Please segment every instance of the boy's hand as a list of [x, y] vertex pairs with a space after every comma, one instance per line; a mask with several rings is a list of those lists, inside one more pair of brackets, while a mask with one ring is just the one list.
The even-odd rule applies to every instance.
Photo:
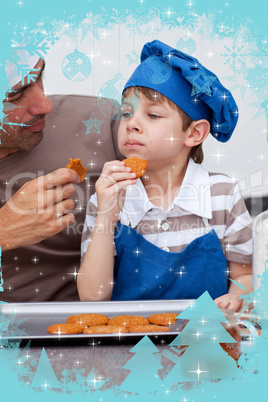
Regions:
[[241, 311], [243, 304], [243, 299], [239, 299], [241, 295], [236, 293], [229, 293], [215, 299], [214, 301], [219, 308], [231, 310], [238, 312]]
[[127, 186], [131, 185], [136, 183], [136, 174], [131, 172], [131, 168], [125, 166], [125, 163], [121, 161], [112, 161], [104, 164], [102, 172], [99, 178], [96, 183], [96, 189], [98, 204], [98, 216], [104, 216], [110, 220], [113, 223], [117, 222], [119, 213], [123, 206], [124, 202], [125, 194], [125, 190]]

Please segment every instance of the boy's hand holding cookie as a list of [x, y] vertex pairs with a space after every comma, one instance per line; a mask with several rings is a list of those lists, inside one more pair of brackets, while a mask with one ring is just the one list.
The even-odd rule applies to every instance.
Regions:
[[123, 206], [125, 193], [124, 192], [127, 186], [131, 185], [136, 183], [136, 174], [131, 172], [131, 168], [126, 166], [124, 162], [120, 161], [113, 161], [105, 163], [102, 172], [99, 178], [96, 183], [96, 191], [98, 202], [98, 217], [103, 217], [108, 218], [110, 222], [115, 223], [117, 222], [119, 213]]

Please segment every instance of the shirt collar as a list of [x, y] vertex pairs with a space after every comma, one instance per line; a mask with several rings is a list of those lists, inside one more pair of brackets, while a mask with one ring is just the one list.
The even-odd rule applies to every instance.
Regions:
[[[200, 164], [197, 164], [190, 158], [182, 184], [178, 194], [175, 198], [172, 203], [184, 212], [191, 213], [208, 219], [212, 218], [210, 187], [209, 174]], [[139, 178], [134, 186], [128, 186], [126, 190], [126, 196], [124, 205], [120, 215], [121, 224], [130, 225], [135, 228], [150, 209], [159, 209], [149, 199], [145, 189], [141, 180]]]
[[126, 224], [127, 225], [131, 224], [131, 226], [135, 228], [149, 210], [157, 208], [149, 199], [143, 184], [139, 178], [135, 184], [127, 187], [126, 192], [125, 202], [121, 214], [120, 219], [122, 224]]
[[178, 194], [174, 200], [174, 204], [186, 211], [205, 218], [210, 219], [212, 218], [211, 196], [209, 175], [206, 169], [204, 169], [201, 165], [196, 163], [190, 158], [184, 178], [180, 189]]

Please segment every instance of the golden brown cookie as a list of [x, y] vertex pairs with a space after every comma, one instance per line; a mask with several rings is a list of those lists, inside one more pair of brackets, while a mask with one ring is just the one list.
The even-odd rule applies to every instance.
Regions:
[[81, 163], [81, 159], [79, 158], [74, 159], [70, 158], [69, 157], [69, 162], [66, 167], [67, 168], [74, 170], [79, 176], [80, 177], [80, 181], [81, 183], [84, 179], [86, 175], [87, 170]]
[[83, 329], [84, 328], [80, 325], [76, 323], [61, 323], [59, 324], [54, 324], [50, 326], [47, 328], [47, 332], [51, 333], [52, 334], [62, 335], [63, 334], [75, 334], [82, 333]]
[[146, 159], [141, 159], [135, 156], [132, 157], [127, 159], [124, 159], [123, 161], [127, 167], [130, 167], [133, 173], [136, 173], [136, 178], [140, 178], [145, 172], [148, 166], [148, 160]]
[[88, 313], [84, 314], [74, 315], [67, 318], [66, 322], [69, 323], [80, 323], [78, 324], [85, 326], [83, 327], [90, 326], [94, 326], [105, 325], [109, 322], [109, 317], [106, 316], [101, 314]]
[[168, 327], [157, 325], [139, 325], [135, 326], [131, 326], [128, 328], [130, 333], [133, 332], [133, 333], [146, 332], [166, 332], [170, 331], [170, 328]]
[[113, 326], [122, 326], [126, 327], [138, 325], [148, 325], [149, 323], [149, 321], [145, 318], [141, 316], [127, 315], [119, 315], [109, 320], [108, 325]]
[[178, 313], [161, 313], [157, 314], [154, 314], [149, 316], [148, 319], [151, 324], [162, 325], [169, 325], [175, 323], [176, 323], [176, 318], [178, 315]]
[[93, 334], [107, 333], [111, 334], [118, 333], [128, 333], [129, 331], [127, 327], [118, 326], [100, 325], [102, 326], [97, 326], [87, 327], [83, 329], [83, 333], [88, 334]]

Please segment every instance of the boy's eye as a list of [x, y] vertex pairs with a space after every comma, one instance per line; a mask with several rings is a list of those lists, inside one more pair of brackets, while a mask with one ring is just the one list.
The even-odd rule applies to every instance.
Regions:
[[122, 119], [126, 119], [132, 116], [132, 113], [131, 112], [123, 111], [121, 113], [121, 117]]
[[151, 119], [155, 119], [160, 118], [160, 116], [153, 113], [150, 113], [149, 116]]

